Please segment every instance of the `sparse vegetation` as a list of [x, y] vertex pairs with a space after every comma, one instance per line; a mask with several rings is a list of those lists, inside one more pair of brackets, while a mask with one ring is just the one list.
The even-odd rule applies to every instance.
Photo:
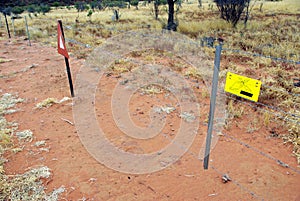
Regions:
[[8, 122], [5, 117], [5, 114], [9, 113], [10, 114], [17, 111], [15, 108], [17, 104], [23, 102], [24, 100], [14, 95], [7, 93], [1, 95], [0, 102], [0, 193], [0, 200], [9, 200], [13, 201], [22, 200], [43, 200], [54, 201], [58, 199], [58, 195], [65, 190], [62, 188], [57, 189], [47, 195], [47, 194], [43, 185], [42, 179], [48, 179], [51, 174], [49, 167], [41, 167], [32, 169], [28, 171], [23, 174], [11, 175], [5, 175], [4, 165], [8, 160], [4, 157], [8, 153], [17, 154], [15, 153], [20, 152], [24, 149], [18, 145], [13, 142], [15, 137], [24, 142], [31, 141], [33, 137], [33, 133], [29, 130], [21, 131], [17, 132], [18, 128], [18, 123]]
[[37, 109], [48, 108], [50, 107], [54, 104], [59, 104], [69, 100], [71, 99], [67, 97], [65, 97], [63, 98], [60, 100], [59, 100], [55, 98], [48, 98], [44, 100], [37, 104], [36, 103], [36, 107]]
[[[186, 3], [182, 2], [180, 12], [176, 17], [179, 23], [177, 31], [189, 36], [199, 41], [204, 37], [211, 36], [216, 38], [220, 37], [224, 39], [224, 47], [235, 49], [291, 60], [300, 61], [299, 51], [300, 47], [298, 41], [300, 40], [299, 29], [297, 4], [297, 0], [287, 0], [276, 2], [265, 2], [261, 11], [261, 4], [250, 2], [250, 6], [252, 10], [246, 29], [241, 22], [237, 22], [235, 30], [227, 23], [219, 18], [219, 13], [216, 7], [213, 7], [213, 2], [202, 2], [202, 10], [197, 9], [197, 2], [191, 3]], [[78, 44], [87, 44], [93, 48], [103, 43], [106, 38], [119, 34], [119, 30], [133, 30], [143, 28], [161, 29], [166, 26], [168, 16], [168, 12], [164, 12], [166, 8], [167, 1], [153, 1], [149, 3], [139, 5], [139, 9], [122, 9], [124, 2], [121, 4], [116, 1], [108, 2], [104, 1], [100, 4], [96, 2], [90, 4], [91, 9], [98, 9], [101, 11], [92, 13], [93, 19], [85, 12], [78, 12], [73, 8], [63, 8], [50, 12], [47, 16], [41, 15], [37, 18], [33, 18], [29, 20], [29, 28], [32, 38], [56, 46], [56, 40], [55, 36], [56, 26], [56, 19], [63, 15], [68, 20], [64, 20], [65, 32], [66, 37], [78, 41]], [[272, 86], [283, 91], [279, 92], [263, 87], [260, 102], [267, 104], [276, 105], [282, 107], [287, 111], [289, 107], [297, 108], [298, 97], [288, 96], [287, 93], [299, 93], [299, 88], [293, 87], [292, 81], [293, 77], [300, 77], [296, 64], [290, 63], [274, 62], [270, 58], [254, 57], [245, 57], [232, 52], [224, 51], [223, 54], [224, 63], [222, 68], [227, 71], [232, 70], [250, 76], [259, 75], [265, 86]], [[85, 48], [73, 43], [68, 43], [68, 49], [80, 58], [85, 57], [91, 49]], [[112, 67], [120, 73], [130, 71], [130, 69], [117, 64]], [[17, 20], [15, 21], [16, 33], [25, 34], [19, 30], [23, 29], [23, 23]], [[123, 16], [115, 24], [112, 18], [116, 18], [116, 10], [118, 17], [121, 11]], [[193, 72], [188, 70], [185, 75], [198, 76], [197, 72]], [[205, 50], [209, 55], [213, 56], [213, 51], [206, 47]], [[155, 5], [160, 6], [159, 11], [155, 11]], [[234, 113], [239, 113], [240, 109], [233, 109]], [[156, 17], [159, 13], [160, 19], [156, 21]], [[87, 8], [88, 4], [84, 4], [83, 8]], [[148, 59], [153, 61], [151, 54]], [[265, 124], [268, 125], [268, 121], [265, 119]], [[235, 114], [232, 116], [240, 116], [240, 114]], [[104, 9], [108, 7], [112, 9]], [[136, 2], [131, 2], [136, 5]]]
[[[240, 121], [245, 117], [250, 110], [257, 115], [252, 121], [248, 122], [243, 129], [249, 134], [255, 133], [263, 127], [269, 131], [274, 124], [281, 125], [286, 134], [281, 135], [283, 142], [293, 144], [293, 151], [300, 165], [300, 128], [299, 124], [300, 108], [300, 87], [293, 86], [293, 78], [300, 78], [299, 64], [291, 62], [277, 62], [272, 59], [258, 56], [263, 55], [295, 61], [300, 61], [300, 30], [299, 17], [300, 13], [298, 0], [284, 0], [277, 2], [266, 1], [262, 3], [243, 5], [243, 9], [239, 8], [235, 17], [226, 17], [226, 13], [221, 17], [232, 23], [233, 27], [228, 23], [220, 18], [218, 9], [212, 1], [196, 1], [187, 3], [182, 2], [180, 10], [176, 16], [178, 23], [177, 31], [190, 37], [200, 44], [201, 39], [206, 36], [224, 39], [224, 49], [236, 49], [249, 52], [257, 55], [249, 55], [223, 50], [221, 69], [221, 79], [224, 79], [225, 72], [231, 71], [262, 80], [263, 84], [259, 101], [262, 105], [255, 105], [259, 109], [254, 109], [236, 100], [230, 94], [231, 98], [227, 98], [227, 107], [228, 113], [226, 129], [230, 129], [234, 125], [238, 126]], [[131, 1], [131, 5], [137, 9], [127, 9], [127, 3], [122, 1], [104, 1], [100, 5], [99, 0], [89, 4], [79, 3], [72, 7], [40, 11], [47, 14], [29, 19], [29, 30], [33, 39], [56, 47], [56, 27], [57, 19], [63, 18], [65, 36], [79, 42], [76, 44], [71, 42], [67, 44], [69, 51], [79, 58], [85, 58], [91, 50], [101, 44], [108, 38], [116, 35], [125, 30], [150, 29], [161, 29], [166, 27], [168, 18], [167, 1], [152, 1], [151, 3], [135, 1]], [[0, 139], [0, 172], [1, 182], [13, 182], [24, 176], [19, 176], [14, 180], [9, 181], [4, 175], [3, 165], [5, 160], [2, 156], [5, 151], [9, 151], [13, 147], [12, 134], [16, 129], [15, 125], [6, 121], [2, 114], [9, 111], [0, 104], [0, 124], [1, 128]], [[168, 61], [167, 65], [189, 77], [201, 80], [202, 76], [198, 69], [190, 67], [179, 59], [174, 59], [175, 63], [169, 62], [174, 55], [169, 56], [164, 52], [155, 51], [150, 54], [136, 51], [131, 53], [130, 57], [137, 58], [142, 57], [148, 63], [155, 62], [157, 57], [164, 58]], [[130, 72], [135, 66], [127, 60], [119, 60], [110, 66], [109, 71], [114, 74], [119, 75]], [[28, 6], [26, 10], [20, 7], [2, 9], [2, 12], [21, 16], [39, 12], [34, 6]], [[146, 94], [154, 95], [162, 93], [164, 89], [155, 85], [144, 86], [141, 91]], [[49, 107], [62, 101], [51, 98], [43, 101], [35, 106], [40, 109]], [[24, 23], [20, 20], [15, 20], [16, 35], [24, 37]], [[239, 19], [245, 19], [244, 6], [252, 6], [252, 10], [247, 23], [247, 28]], [[190, 120], [194, 120], [194, 116], [190, 114], [182, 114], [181, 117]], [[209, 55], [213, 55], [213, 48], [202, 48]], [[202, 91], [201, 97], [205, 98], [210, 96], [207, 91]], [[0, 58], [0, 64], [11, 61], [4, 58]], [[63, 5], [56, 2], [53, 6], [58, 7]], [[272, 107], [280, 108], [280, 111], [273, 110]], [[7, 186], [5, 192], [12, 191]], [[6, 30], [0, 28], [0, 34]], [[197, 4], [202, 5], [200, 10]], [[33, 177], [38, 180], [41, 177]], [[268, 108], [263, 105], [272, 106]], [[30, 136], [26, 139], [31, 140]]]
[[[250, 0], [214, 0], [221, 14], [221, 18], [231, 23], [233, 27], [237, 27], [236, 26], [240, 18], [242, 13], [243, 13], [246, 7], [248, 12], [248, 9], [250, 4]], [[247, 12], [246, 18], [248, 18], [248, 14]]]

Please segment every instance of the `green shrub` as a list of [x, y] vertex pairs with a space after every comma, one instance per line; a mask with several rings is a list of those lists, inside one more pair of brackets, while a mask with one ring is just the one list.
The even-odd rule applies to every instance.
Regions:
[[25, 9], [24, 7], [16, 6], [12, 8], [11, 12], [15, 15], [19, 15], [23, 13]]

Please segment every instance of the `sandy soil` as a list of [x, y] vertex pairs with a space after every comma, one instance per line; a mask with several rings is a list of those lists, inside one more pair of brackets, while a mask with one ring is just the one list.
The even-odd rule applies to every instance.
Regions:
[[[101, 164], [92, 157], [82, 145], [75, 126], [61, 119], [66, 119], [73, 123], [72, 105], [71, 101], [66, 102], [43, 109], [35, 109], [36, 104], [49, 97], [60, 99], [66, 96], [70, 96], [63, 57], [57, 54], [56, 49], [33, 42], [31, 47], [27, 45], [27, 41], [20, 38], [0, 41], [0, 58], [11, 61], [0, 64], [0, 84], [2, 92], [17, 93], [19, 97], [24, 98], [25, 102], [18, 104], [19, 112], [6, 116], [7, 120], [19, 122], [19, 130], [29, 129], [33, 131], [35, 138], [31, 143], [26, 143], [23, 151], [8, 157], [9, 161], [5, 165], [6, 174], [15, 174], [22, 173], [26, 170], [41, 165], [47, 165], [54, 175], [48, 180], [44, 182], [49, 192], [64, 185], [67, 190], [60, 196], [61, 200], [178, 200], [287, 200], [300, 200], [300, 169], [292, 155], [292, 145], [285, 145], [281, 139], [270, 137], [270, 131], [263, 128], [252, 133], [245, 133], [246, 122], [258, 115], [253, 111], [248, 111], [249, 119], [245, 119], [233, 126], [226, 133], [243, 141], [258, 149], [283, 161], [295, 169], [283, 167], [272, 160], [246, 147], [227, 137], [221, 137], [212, 152], [209, 170], [203, 170], [202, 162], [197, 157], [206, 132], [206, 126], [200, 126], [197, 137], [189, 151], [177, 162], [161, 171], [144, 175], [125, 174], [110, 169]], [[146, 124], [148, 120], [146, 114], [150, 107], [148, 103], [154, 101], [148, 96], [137, 96], [131, 105], [133, 120], [142, 125]], [[169, 143], [160, 138], [152, 141], [152, 144], [124, 143], [120, 140], [114, 142], [122, 148], [135, 152], [157, 150], [160, 146]], [[96, 105], [100, 123], [108, 133], [118, 133], [116, 126], [112, 123], [111, 116], [105, 109], [109, 101], [104, 99]], [[74, 80], [84, 61], [76, 59], [72, 54], [70, 60], [71, 68]], [[101, 87], [109, 97], [112, 83], [116, 82], [118, 78], [111, 76], [103, 79]], [[32, 145], [39, 140], [46, 140], [46, 147], [50, 148], [50, 152], [42, 152]], [[176, 117], [171, 116], [167, 121], [173, 123], [174, 128], [169, 127], [164, 130], [167, 134], [176, 129]], [[221, 177], [226, 173], [231, 177], [232, 181], [223, 184]], [[138, 106], [139, 110], [135, 111]]]

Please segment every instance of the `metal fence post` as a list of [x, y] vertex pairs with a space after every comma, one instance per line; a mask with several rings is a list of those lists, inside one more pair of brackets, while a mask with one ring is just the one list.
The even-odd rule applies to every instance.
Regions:
[[9, 27], [6, 14], [4, 13], [5, 20], [6, 24], [7, 31], [8, 33], [8, 37], [11, 38]]
[[215, 57], [214, 64], [213, 80], [211, 93], [210, 104], [209, 118], [207, 134], [206, 141], [205, 153], [204, 158], [204, 164], [203, 162], [204, 169], [208, 169], [209, 158], [212, 134], [214, 117], [215, 107], [217, 93], [218, 85], [219, 73], [220, 67], [221, 53], [222, 49], [222, 45], [221, 44], [217, 46], [216, 47]]
[[31, 46], [30, 37], [30, 35], [28, 27], [27, 20], [26, 16], [24, 16], [25, 23], [27, 35], [28, 36], [29, 46]]
[[14, 23], [14, 18], [11, 18], [12, 25], [13, 29], [13, 33], [15, 37], [16, 35], [16, 33]]

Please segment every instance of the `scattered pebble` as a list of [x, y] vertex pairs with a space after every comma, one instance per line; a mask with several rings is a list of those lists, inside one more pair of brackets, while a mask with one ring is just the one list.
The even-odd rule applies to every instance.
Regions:
[[228, 175], [229, 174], [224, 174], [222, 177], [223, 184], [224, 183], [226, 183], [232, 180], [231, 179]]
[[89, 182], [94, 182], [98, 180], [95, 178], [91, 178], [90, 177]]

